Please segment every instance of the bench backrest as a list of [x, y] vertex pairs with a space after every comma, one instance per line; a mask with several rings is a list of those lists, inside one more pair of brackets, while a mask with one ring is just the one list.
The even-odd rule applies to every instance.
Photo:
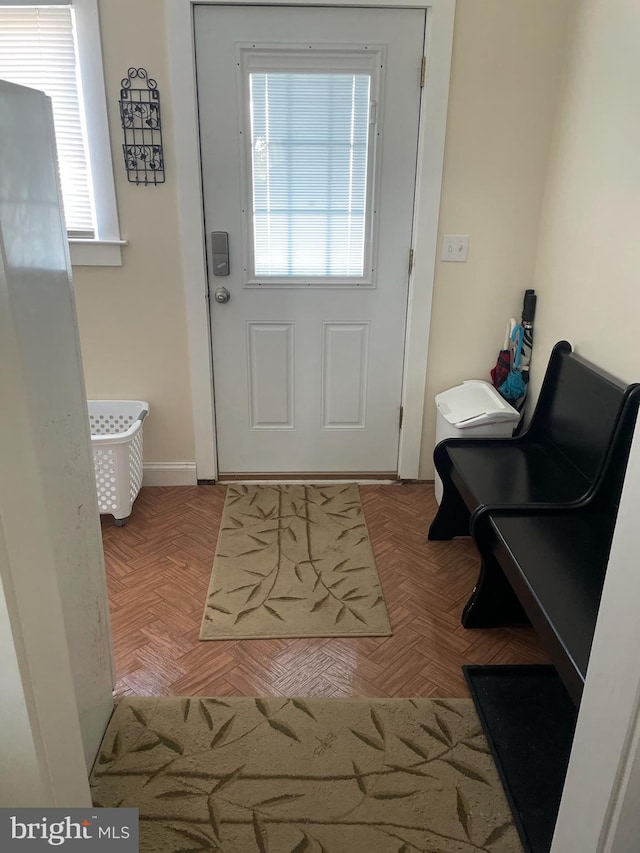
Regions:
[[614, 434], [629, 388], [591, 363], [572, 352], [568, 342], [560, 342], [553, 349], [538, 402], [529, 430], [532, 437], [551, 442], [592, 482], [597, 478]]
[[635, 431], [640, 405], [640, 384], [636, 384], [629, 387], [611, 445], [591, 501], [595, 509], [607, 516], [611, 525], [611, 538], [612, 538], [626, 472], [629, 454]]

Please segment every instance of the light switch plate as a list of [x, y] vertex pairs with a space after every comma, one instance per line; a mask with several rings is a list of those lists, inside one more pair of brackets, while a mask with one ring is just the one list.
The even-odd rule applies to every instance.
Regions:
[[466, 262], [468, 253], [469, 235], [444, 235], [441, 260], [444, 262]]

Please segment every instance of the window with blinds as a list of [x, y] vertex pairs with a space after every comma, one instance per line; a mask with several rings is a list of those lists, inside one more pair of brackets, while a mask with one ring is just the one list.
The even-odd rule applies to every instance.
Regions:
[[69, 6], [0, 6], [0, 79], [44, 91], [52, 100], [61, 184], [67, 229], [70, 236], [89, 238], [95, 236], [95, 219], [77, 66], [73, 11]]
[[362, 278], [365, 266], [368, 214], [370, 101], [371, 76], [363, 73], [310, 73], [254, 72], [249, 75], [250, 92], [254, 273], [256, 277], [275, 277]]

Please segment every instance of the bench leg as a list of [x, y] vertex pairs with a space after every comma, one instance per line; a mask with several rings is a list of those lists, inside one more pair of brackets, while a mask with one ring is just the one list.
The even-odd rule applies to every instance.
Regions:
[[468, 536], [470, 515], [464, 502], [453, 484], [445, 483], [443, 497], [439, 509], [430, 526], [428, 534], [428, 540], [449, 540], [457, 536]]
[[487, 628], [510, 625], [528, 624], [529, 621], [517, 597], [492, 554], [488, 554], [482, 558], [480, 575], [477, 584], [464, 608], [461, 621], [465, 628]]

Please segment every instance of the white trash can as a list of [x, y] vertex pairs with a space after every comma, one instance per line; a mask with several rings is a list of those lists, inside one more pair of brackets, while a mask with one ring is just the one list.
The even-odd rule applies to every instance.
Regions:
[[[502, 398], [495, 388], [489, 382], [482, 380], [467, 380], [460, 385], [436, 395], [435, 399], [437, 410], [436, 435], [436, 444], [449, 437], [464, 438], [510, 437], [520, 418], [520, 413]], [[443, 492], [442, 482], [436, 470], [435, 477], [435, 496], [439, 505], [441, 501]]]

